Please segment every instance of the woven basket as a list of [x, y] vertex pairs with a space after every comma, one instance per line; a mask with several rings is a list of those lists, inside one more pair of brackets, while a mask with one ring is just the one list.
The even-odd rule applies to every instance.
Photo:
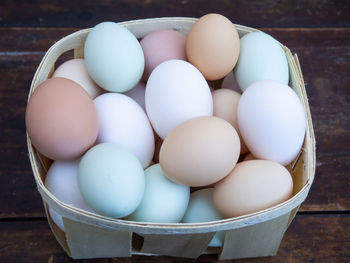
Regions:
[[[118, 219], [114, 219], [81, 210], [66, 204], [55, 198], [44, 186], [44, 181], [47, 170], [52, 162], [40, 154], [32, 145], [28, 135], [27, 139], [29, 155], [37, 187], [43, 200], [45, 209], [50, 226], [57, 240], [69, 256], [73, 258], [129, 257], [135, 254], [173, 256], [191, 258], [196, 258], [203, 254], [217, 252], [219, 259], [228, 259], [270, 256], [277, 254], [279, 245], [286, 230], [293, 219], [300, 205], [306, 198], [314, 178], [315, 168], [315, 139], [309, 107], [303, 79], [297, 55], [293, 56], [288, 48], [282, 45], [288, 60], [290, 75], [290, 85], [296, 92], [302, 101], [307, 119], [305, 140], [301, 152], [292, 164], [292, 174], [294, 182], [294, 193], [292, 198], [271, 208], [248, 215], [211, 222], [186, 224], [180, 223], [167, 224], [134, 222]], [[60, 56], [67, 51], [74, 50], [74, 58], [83, 58], [83, 46], [90, 29], [84, 29], [65, 37], [54, 44], [44, 56], [34, 76], [28, 98], [28, 100], [37, 86], [50, 77], [54, 69], [55, 63]], [[187, 34], [196, 18], [156, 18], [119, 23], [128, 28], [138, 39], [153, 31], [163, 29], [173, 29]], [[48, 213], [48, 206], [63, 216], [65, 232], [61, 231], [52, 220]], [[221, 248], [208, 248], [208, 244], [217, 231], [225, 231], [225, 237]], [[241, 37], [247, 33], [259, 30], [243, 26], [235, 25]]]

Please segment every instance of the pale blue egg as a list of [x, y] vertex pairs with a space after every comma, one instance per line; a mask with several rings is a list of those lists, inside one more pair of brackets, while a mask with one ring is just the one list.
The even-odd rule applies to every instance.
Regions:
[[241, 90], [245, 91], [248, 86], [255, 82], [263, 80], [274, 80], [287, 85], [289, 80], [289, 70], [286, 55], [279, 42], [269, 35], [262, 32], [252, 32], [243, 36], [240, 41], [240, 54], [235, 70], [235, 76]]
[[129, 220], [138, 221], [160, 223], [178, 223], [184, 215], [189, 201], [190, 194], [190, 190], [189, 186], [181, 185], [169, 180], [161, 169], [160, 164], [155, 164], [145, 170], [145, 176], [146, 180], [144, 196], [140, 204], [137, 208], [128, 218]]
[[95, 82], [105, 90], [113, 92], [124, 92], [133, 88], [139, 81], [143, 74], [145, 62], [143, 52], [140, 44], [135, 36], [125, 27], [113, 22], [104, 22], [95, 26], [88, 35], [85, 44], [84, 51], [85, 63], [89, 74]]
[[140, 203], [143, 196], [145, 185], [145, 178], [143, 169], [139, 160], [127, 149], [117, 144], [111, 143], [103, 143], [95, 146], [88, 151], [82, 158], [79, 165], [78, 174], [78, 183], [81, 194], [87, 204], [97, 212], [103, 215], [115, 218], [125, 217], [134, 211]]
[[[215, 207], [212, 197], [213, 192], [213, 188], [208, 188], [204, 189], [198, 190], [190, 194], [190, 200], [185, 214], [181, 222], [186, 223], [207, 222], [220, 220], [224, 218]], [[218, 231], [214, 236], [211, 241], [209, 245], [211, 247], [221, 247], [224, 239], [224, 235], [225, 235], [224, 231]]]

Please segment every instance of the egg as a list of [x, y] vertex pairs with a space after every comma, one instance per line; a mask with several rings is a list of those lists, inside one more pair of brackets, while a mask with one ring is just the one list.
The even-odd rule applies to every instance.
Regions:
[[[48, 171], [45, 180], [45, 187], [60, 201], [67, 204], [72, 206], [89, 212], [94, 212], [86, 203], [80, 193], [78, 185], [78, 172], [79, 160], [74, 160], [72, 161], [57, 161], [53, 162]], [[49, 212], [52, 219], [59, 228], [64, 232], [64, 226], [62, 216], [50, 207]]]
[[140, 42], [142, 48], [144, 53], [145, 59], [145, 65], [144, 80], [147, 81], [149, 76], [155, 67], [161, 63], [167, 60], [177, 59], [182, 60], [186, 60], [186, 36], [178, 31], [172, 30], [158, 30], [150, 33], [145, 36]]
[[66, 78], [74, 81], [78, 83], [89, 95], [92, 99], [93, 99], [104, 92], [103, 91], [91, 78], [88, 74], [85, 64], [84, 59], [72, 59], [65, 62], [58, 67], [54, 72], [52, 76], [53, 78], [58, 77]]
[[213, 200], [216, 207], [222, 215], [228, 218], [240, 216], [260, 211], [274, 206], [287, 200], [291, 197], [293, 190], [293, 181], [291, 175], [285, 167], [275, 162], [267, 160], [251, 160], [238, 163], [229, 175], [215, 185], [213, 193]]
[[[219, 213], [214, 204], [212, 196], [213, 194], [213, 188], [207, 188], [205, 189], [198, 190], [191, 193], [189, 203], [185, 214], [181, 221], [183, 223], [207, 222], [220, 220], [225, 218]], [[209, 247], [221, 247], [224, 239], [224, 231], [219, 231], [214, 235], [213, 239], [209, 242]]]
[[207, 80], [216, 80], [224, 77], [231, 71], [232, 71], [237, 62], [240, 51], [240, 42], [238, 33], [235, 27], [230, 20], [223, 16], [218, 14], [208, 14], [203, 16], [193, 24], [188, 34], [186, 44], [186, 51], [189, 62], [198, 68]]
[[160, 154], [160, 164], [167, 177], [178, 183], [191, 186], [202, 186], [209, 185], [218, 181], [225, 177], [233, 168], [238, 161], [240, 150], [240, 143], [238, 134], [231, 124], [224, 120], [217, 117], [208, 116], [194, 118], [183, 123], [176, 127], [165, 139], [161, 147]]
[[81, 159], [78, 170], [78, 184], [81, 194], [88, 205], [100, 214], [114, 218], [119, 218], [127, 216], [133, 212], [141, 202], [145, 187], [145, 178], [143, 169], [141, 164], [135, 155], [125, 148], [117, 144], [111, 143], [103, 143], [95, 146], [88, 151]]
[[86, 67], [91, 77], [99, 86], [108, 91], [115, 92], [124, 92], [131, 89], [138, 83], [142, 76], [145, 62], [143, 52], [140, 44], [136, 38], [128, 29], [123, 26], [113, 22], [104, 22], [97, 25], [91, 30], [86, 39], [84, 47], [84, 54]]
[[146, 222], [163, 223], [178, 223], [183, 217], [188, 205], [190, 194], [190, 190], [188, 186], [177, 184], [167, 178], [161, 168], [159, 164], [155, 164], [145, 170], [145, 191], [141, 203], [133, 213], [127, 217], [129, 220]]
[[230, 89], [235, 91], [241, 94], [242, 92], [242, 91], [239, 86], [235, 77], [235, 76], [234, 72], [229, 72], [228, 75], [225, 76], [221, 84], [221, 88], [224, 89]]
[[143, 82], [139, 82], [135, 87], [128, 91], [124, 93], [126, 95], [131, 98], [138, 103], [145, 112], [146, 112], [145, 105], [145, 85]]
[[99, 125], [99, 131], [97, 139], [97, 143], [101, 143], [110, 142], [119, 144], [125, 147], [135, 154], [144, 168], [148, 166], [153, 157], [155, 144], [154, 141], [153, 130], [145, 113], [139, 105], [133, 100], [124, 94], [112, 93], [107, 93], [97, 97], [94, 101], [98, 117]]
[[248, 150], [240, 134], [238, 124], [237, 115], [237, 111], [238, 105], [241, 95], [238, 93], [230, 89], [219, 89], [212, 92], [213, 100], [213, 115], [222, 118], [228, 122], [234, 127], [238, 134], [240, 139], [241, 147], [241, 154], [247, 153]]
[[78, 84], [71, 80], [64, 78], [53, 78], [45, 81], [37, 87], [31, 96], [27, 105], [25, 118], [27, 131], [32, 143], [37, 149], [40, 152], [47, 157], [54, 160], [66, 160], [78, 158], [95, 143], [98, 132], [98, 122], [96, 110], [93, 102], [86, 91]]
[[297, 155], [301, 149], [304, 140], [306, 127], [306, 120], [302, 103], [294, 90], [284, 84], [274, 81], [260, 81], [254, 83], [248, 87], [241, 97], [238, 107], [238, 123], [240, 131], [244, 141], [252, 154], [258, 159], [265, 159], [275, 161], [283, 165], [289, 164]]
[[289, 72], [287, 58], [279, 42], [269, 35], [262, 32], [252, 32], [243, 36], [240, 41], [240, 46], [241, 48], [239, 58], [235, 70], [235, 76], [240, 88], [244, 91], [246, 90], [248, 86], [255, 82], [262, 80], [275, 80], [287, 85], [289, 80]]
[[213, 103], [211, 93], [208, 85], [202, 74], [194, 66], [187, 62], [182, 60], [169, 60], [162, 63], [155, 68], [151, 74], [146, 85], [145, 101], [147, 114], [151, 122], [153, 127], [159, 136], [163, 139], [170, 133], [170, 131], [183, 122], [192, 118], [203, 116], [211, 116], [213, 112]]

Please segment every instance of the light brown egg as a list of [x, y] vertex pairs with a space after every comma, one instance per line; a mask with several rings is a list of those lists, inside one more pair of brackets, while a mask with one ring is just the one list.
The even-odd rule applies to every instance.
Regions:
[[291, 197], [293, 189], [293, 181], [291, 175], [285, 167], [278, 163], [266, 160], [249, 160], [237, 164], [230, 174], [214, 186], [213, 199], [216, 207], [225, 217], [229, 218], [248, 214], [272, 207], [287, 200]]
[[209, 185], [218, 181], [225, 177], [233, 168], [237, 162], [240, 151], [240, 144], [238, 135], [234, 128], [227, 122], [223, 119], [211, 116], [205, 116], [191, 119], [174, 128], [165, 139], [160, 150], [160, 165], [167, 176], [172, 180], [178, 183], [191, 186], [200, 186]]
[[186, 51], [189, 62], [198, 68], [207, 80], [217, 80], [226, 76], [233, 69], [237, 62], [240, 50], [240, 41], [238, 33], [235, 27], [230, 20], [223, 16], [218, 14], [208, 14], [203, 16], [193, 25], [188, 34], [186, 45]]
[[219, 89], [212, 92], [213, 102], [213, 115], [221, 118], [229, 122], [236, 130], [239, 136], [241, 144], [241, 154], [245, 154], [249, 151], [243, 140], [241, 135], [239, 131], [237, 116], [237, 112], [239, 100], [242, 95], [235, 91], [228, 89]]
[[98, 131], [98, 123], [97, 114], [93, 102], [86, 91], [80, 85], [73, 81], [65, 78], [53, 78], [47, 80], [37, 87], [29, 100], [26, 111], [26, 126], [28, 133], [33, 145], [44, 155], [55, 160], [61, 160], [74, 159], [80, 156], [93, 145], [97, 137]]

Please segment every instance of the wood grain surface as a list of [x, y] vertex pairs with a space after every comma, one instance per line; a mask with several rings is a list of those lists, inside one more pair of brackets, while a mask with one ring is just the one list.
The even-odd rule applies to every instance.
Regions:
[[[237, 260], [231, 262], [348, 262], [350, 258], [350, 153], [350, 5], [349, 1], [187, 1], [147, 1], [84, 1], [79, 4], [75, 1], [13, 1], [5, 0], [1, 2], [0, 15], [0, 166], [0, 262], [71, 262], [57, 243], [47, 224], [40, 196], [36, 189], [27, 153], [24, 120], [24, 115], [29, 87], [35, 71], [47, 49], [62, 37], [82, 28], [90, 27], [101, 21], [122, 21], [141, 18], [169, 16], [181, 16], [198, 17], [209, 12], [217, 12], [227, 16], [235, 23], [256, 27], [271, 35], [290, 48], [292, 52], [298, 54], [306, 84], [316, 137], [317, 149], [317, 164], [315, 180], [307, 199], [302, 205], [296, 218], [286, 233], [277, 256], [270, 258], [246, 260]], [[156, 260], [163, 262], [185, 262], [181, 258], [133, 256], [127, 259], [82, 260], [81, 262], [150, 262]], [[199, 262], [216, 262], [216, 255], [205, 255], [198, 258]]]

